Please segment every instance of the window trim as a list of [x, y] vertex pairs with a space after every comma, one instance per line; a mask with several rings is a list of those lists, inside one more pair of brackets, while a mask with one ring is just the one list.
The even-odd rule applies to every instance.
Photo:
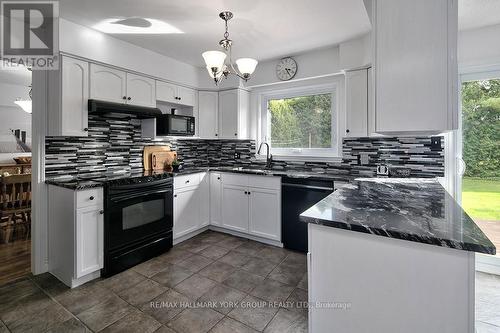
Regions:
[[268, 101], [274, 99], [280, 99], [323, 94], [333, 94], [333, 100], [331, 113], [332, 115], [331, 138], [332, 148], [304, 148], [300, 149], [288, 148], [271, 148], [271, 152], [276, 159], [284, 160], [307, 161], [337, 161], [341, 159], [341, 139], [339, 135], [341, 119], [340, 118], [343, 96], [340, 82], [330, 82], [328, 83], [311, 85], [295, 87], [287, 89], [279, 89], [267, 91], [260, 94], [261, 126], [261, 133], [260, 142], [268, 142], [270, 136]]

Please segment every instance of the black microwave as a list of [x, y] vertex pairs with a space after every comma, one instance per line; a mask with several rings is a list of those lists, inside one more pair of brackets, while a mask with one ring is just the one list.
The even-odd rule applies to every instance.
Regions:
[[170, 114], [163, 114], [156, 117], [156, 132], [157, 136], [193, 136], [195, 133], [195, 118], [191, 116], [187, 116]]

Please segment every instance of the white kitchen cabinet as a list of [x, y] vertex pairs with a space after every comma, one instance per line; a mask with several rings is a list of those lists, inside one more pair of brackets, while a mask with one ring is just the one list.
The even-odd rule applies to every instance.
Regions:
[[161, 81], [156, 80], [156, 99], [163, 102], [185, 105], [186, 106], [196, 106], [196, 91], [192, 89]]
[[210, 224], [210, 189], [211, 191], [210, 184], [210, 173], [201, 173], [200, 176], [199, 194], [200, 208], [200, 227], [206, 226]]
[[249, 233], [256, 236], [279, 241], [281, 240], [281, 213], [280, 209], [281, 205], [281, 198], [280, 191], [276, 189], [267, 189], [255, 188], [249, 187]]
[[223, 182], [222, 187], [222, 227], [241, 232], [247, 233], [249, 228], [249, 203], [248, 192], [246, 187], [224, 184]]
[[219, 94], [219, 137], [225, 139], [244, 139], [248, 138], [249, 112], [249, 92], [241, 89], [230, 89], [232, 90], [220, 91]]
[[100, 277], [100, 270], [103, 266], [104, 247], [103, 236], [104, 231], [103, 188], [95, 188], [78, 191], [57, 186], [50, 185], [48, 189], [48, 228], [49, 248], [48, 258], [49, 272], [59, 279], [69, 287], [75, 287], [94, 279]]
[[346, 81], [346, 130], [345, 137], [367, 137], [368, 135], [368, 86], [368, 69], [364, 68], [350, 71], [346, 71], [345, 77]]
[[228, 173], [221, 174], [222, 182], [222, 198], [221, 202], [222, 222], [221, 227], [255, 236], [280, 242], [281, 240], [281, 181], [279, 177], [243, 175]]
[[126, 103], [127, 97], [127, 76], [126, 72], [117, 69], [95, 64], [90, 64], [90, 98], [93, 99], [106, 101], [120, 103]]
[[61, 56], [60, 71], [50, 71], [48, 78], [49, 82], [48, 87], [48, 135], [55, 136], [88, 136], [88, 109], [89, 87], [89, 66], [88, 62], [65, 56]]
[[184, 236], [198, 229], [200, 225], [200, 212], [198, 187], [186, 187], [188, 188], [179, 189], [174, 191], [174, 216], [173, 235], [174, 239]]
[[124, 103], [149, 107], [156, 107], [156, 94], [155, 81], [152, 79], [105, 66], [94, 64], [90, 64], [90, 98], [93, 99], [119, 103]]
[[98, 207], [91, 206], [77, 209], [76, 214], [76, 268], [75, 272], [76, 278], [80, 278], [86, 275], [99, 270], [103, 267], [103, 215]]
[[199, 91], [198, 96], [198, 122], [197, 120], [198, 131], [200, 138], [206, 138], [211, 139], [218, 138], [218, 92], [206, 91]]
[[129, 73], [128, 72], [126, 76], [127, 82], [127, 103], [137, 105], [149, 107], [156, 107], [156, 95], [155, 80], [153, 79]]
[[222, 223], [221, 209], [222, 191], [222, 185], [221, 174], [212, 172], [210, 174], [210, 224], [213, 225], [220, 226]]
[[379, 133], [437, 133], [458, 128], [458, 115], [457, 36], [457, 0], [374, 0], [372, 13], [374, 48], [375, 106], [375, 130]]

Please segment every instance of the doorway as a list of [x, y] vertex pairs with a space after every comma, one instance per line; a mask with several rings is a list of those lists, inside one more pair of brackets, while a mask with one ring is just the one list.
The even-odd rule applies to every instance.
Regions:
[[0, 286], [25, 276], [31, 272], [31, 164], [32, 127], [31, 114], [31, 90], [32, 72], [23, 66], [16, 69], [0, 69], [0, 76], [0, 204]]

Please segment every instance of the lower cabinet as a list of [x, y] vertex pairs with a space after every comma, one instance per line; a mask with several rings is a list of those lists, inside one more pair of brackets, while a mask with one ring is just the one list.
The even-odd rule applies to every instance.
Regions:
[[189, 187], [187, 188], [174, 190], [174, 217], [173, 234], [174, 238], [181, 237], [194, 231], [200, 226], [200, 217], [198, 193], [198, 187]]
[[222, 184], [221, 173], [217, 173], [211, 172], [210, 175], [210, 194], [209, 192], [210, 200], [210, 225], [220, 226], [222, 223], [221, 201], [222, 199]]
[[221, 202], [222, 222], [222, 227], [263, 238], [277, 241], [281, 241], [281, 182], [279, 177], [238, 175], [234, 174], [226, 175], [222, 174], [222, 198]]
[[50, 185], [48, 192], [48, 228], [49, 250], [48, 262], [49, 272], [70, 287], [75, 287], [100, 276], [100, 269], [103, 268], [103, 244], [104, 229], [103, 193], [102, 188], [96, 188], [78, 191], [61, 187]]
[[92, 206], [88, 207], [77, 209], [76, 216], [76, 268], [75, 272], [76, 278], [80, 278], [86, 275], [99, 270], [103, 267], [103, 215], [99, 207]]
[[248, 232], [248, 219], [249, 199], [246, 187], [224, 184], [223, 182], [222, 189], [222, 226], [229, 229], [242, 232]]

